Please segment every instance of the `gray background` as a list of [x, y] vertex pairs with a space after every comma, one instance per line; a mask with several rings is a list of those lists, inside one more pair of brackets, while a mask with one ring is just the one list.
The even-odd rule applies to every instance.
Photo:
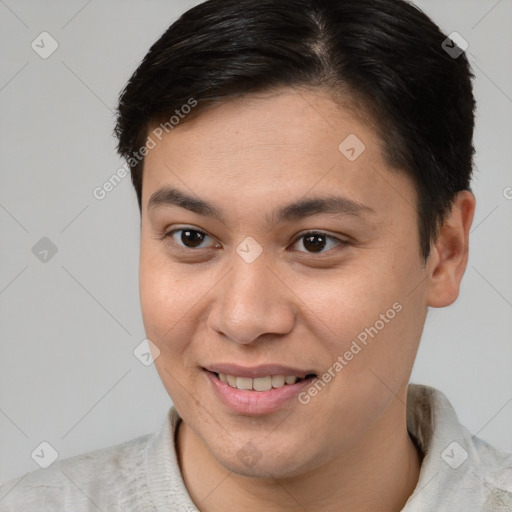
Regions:
[[[171, 403], [153, 366], [144, 366], [132, 353], [144, 338], [138, 295], [139, 214], [129, 177], [124, 179], [102, 202], [94, 198], [91, 191], [102, 184], [123, 164], [114, 151], [113, 114], [118, 94], [150, 46], [178, 15], [199, 1], [26, 1], [0, 0], [0, 111], [1, 177], [0, 200], [1, 253], [0, 260], [0, 449], [0, 483], [38, 467], [30, 455], [42, 440], [51, 443], [61, 458], [119, 443], [158, 429]], [[512, 186], [512, 97], [511, 34], [512, 4], [511, 0], [445, 1], [416, 2], [448, 33], [458, 31], [469, 43], [468, 54], [476, 75], [475, 91], [479, 107], [475, 140], [477, 151], [474, 189], [478, 203], [471, 235], [470, 259], [458, 301], [447, 309], [431, 309], [411, 381], [439, 387], [454, 405], [461, 421], [474, 433], [503, 450], [512, 452], [512, 270], [512, 202], [503, 191]], [[42, 31], [48, 31], [60, 46], [48, 59], [42, 59], [30, 46]], [[45, 236], [59, 249], [46, 263], [39, 260], [31, 250]]]

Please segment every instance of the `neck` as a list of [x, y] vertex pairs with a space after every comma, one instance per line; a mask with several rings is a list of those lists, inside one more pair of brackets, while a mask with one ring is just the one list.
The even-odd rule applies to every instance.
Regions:
[[407, 431], [404, 408], [398, 399], [394, 410], [386, 416], [395, 420], [390, 422], [383, 418], [374, 425], [350, 451], [332, 459], [328, 463], [310, 472], [293, 478], [279, 479], [273, 478], [263, 479], [251, 478], [233, 473], [220, 465], [199, 437], [184, 422], [180, 422], [176, 444], [181, 472], [186, 486], [192, 499], [202, 512], [227, 512], [245, 509], [249, 503], [251, 509], [262, 509], [272, 512], [291, 512], [301, 508], [310, 511], [334, 512], [358, 510], [358, 512], [368, 512], [378, 510], [384, 512], [397, 512], [401, 510], [417, 484], [421, 463], [419, 454]]

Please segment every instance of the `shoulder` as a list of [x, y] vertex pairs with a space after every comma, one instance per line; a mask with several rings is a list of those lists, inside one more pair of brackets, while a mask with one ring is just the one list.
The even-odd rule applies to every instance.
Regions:
[[438, 464], [439, 474], [443, 482], [438, 491], [443, 504], [448, 502], [453, 509], [458, 510], [456, 506], [461, 507], [466, 510], [484, 510], [488, 512], [505, 512], [512, 511], [512, 454], [502, 452], [482, 439], [471, 434], [465, 427], [460, 426], [461, 436], [456, 440], [451, 442], [441, 451]]
[[468, 455], [472, 462], [471, 466], [473, 471], [473, 474], [489, 492], [487, 494], [488, 510], [500, 510], [502, 509], [492, 507], [499, 503], [506, 504], [507, 508], [503, 508], [503, 510], [512, 510], [512, 454], [506, 453], [497, 449], [478, 437], [470, 436], [468, 431], [468, 436], [471, 440], [468, 444], [469, 448]]
[[409, 512], [421, 510], [450, 510], [454, 511], [483, 510], [491, 512], [512, 511], [512, 454], [502, 452], [485, 441], [472, 434], [460, 423], [452, 406], [444, 394], [434, 388], [412, 384], [408, 390], [408, 428], [418, 442], [424, 455], [417, 487], [403, 510]]
[[155, 434], [149, 434], [109, 447], [81, 454], [62, 460], [58, 460], [46, 469], [38, 469], [0, 485], [0, 512], [12, 512], [22, 510], [26, 512], [49, 510], [53, 512], [72, 510], [76, 512], [88, 510], [120, 510], [119, 505], [133, 494], [143, 495], [145, 484], [145, 453], [149, 443]]

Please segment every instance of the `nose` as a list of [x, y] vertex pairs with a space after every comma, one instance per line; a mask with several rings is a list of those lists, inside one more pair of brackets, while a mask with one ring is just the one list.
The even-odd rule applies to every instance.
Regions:
[[287, 334], [293, 330], [297, 309], [296, 304], [297, 298], [281, 276], [269, 266], [267, 260], [262, 257], [251, 263], [245, 262], [235, 254], [233, 266], [217, 288], [214, 303], [209, 312], [208, 321], [209, 328], [235, 342], [241, 344], [250, 344], [261, 338]]

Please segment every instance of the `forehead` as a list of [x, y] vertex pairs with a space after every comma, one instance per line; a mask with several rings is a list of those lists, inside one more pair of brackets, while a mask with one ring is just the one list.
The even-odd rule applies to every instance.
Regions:
[[[183, 141], [187, 141], [187, 147], [201, 155], [210, 149], [216, 152], [226, 149], [241, 149], [256, 145], [270, 149], [280, 146], [284, 150], [288, 147], [312, 148], [325, 150], [330, 142], [334, 142], [345, 133], [352, 131], [364, 132], [367, 139], [371, 129], [360, 121], [368, 118], [358, 103], [339, 98], [335, 101], [333, 96], [324, 88], [282, 88], [271, 92], [246, 94], [242, 96], [200, 106], [180, 119], [174, 116], [175, 126], [162, 136], [172, 133], [176, 145]], [[379, 143], [372, 132], [370, 144]], [[159, 126], [156, 121], [151, 128]], [[325, 140], [325, 144], [320, 145], [321, 140]]]
[[[341, 192], [355, 202], [364, 203], [376, 210], [387, 202], [398, 200], [391, 180], [405, 181], [403, 173], [391, 172], [383, 157], [382, 145], [378, 137], [368, 125], [362, 123], [352, 108], [346, 108], [324, 91], [289, 89], [269, 94], [248, 95], [221, 103], [161, 135], [161, 139], [145, 158], [143, 181], [143, 204], [147, 207], [150, 198], [156, 190], [171, 185], [176, 189], [190, 192], [212, 202], [225, 202], [232, 206], [248, 206], [247, 201], [259, 201], [261, 205], [273, 206], [273, 200], [311, 195], [317, 197], [326, 193]], [[413, 191], [404, 191], [410, 195]]]

